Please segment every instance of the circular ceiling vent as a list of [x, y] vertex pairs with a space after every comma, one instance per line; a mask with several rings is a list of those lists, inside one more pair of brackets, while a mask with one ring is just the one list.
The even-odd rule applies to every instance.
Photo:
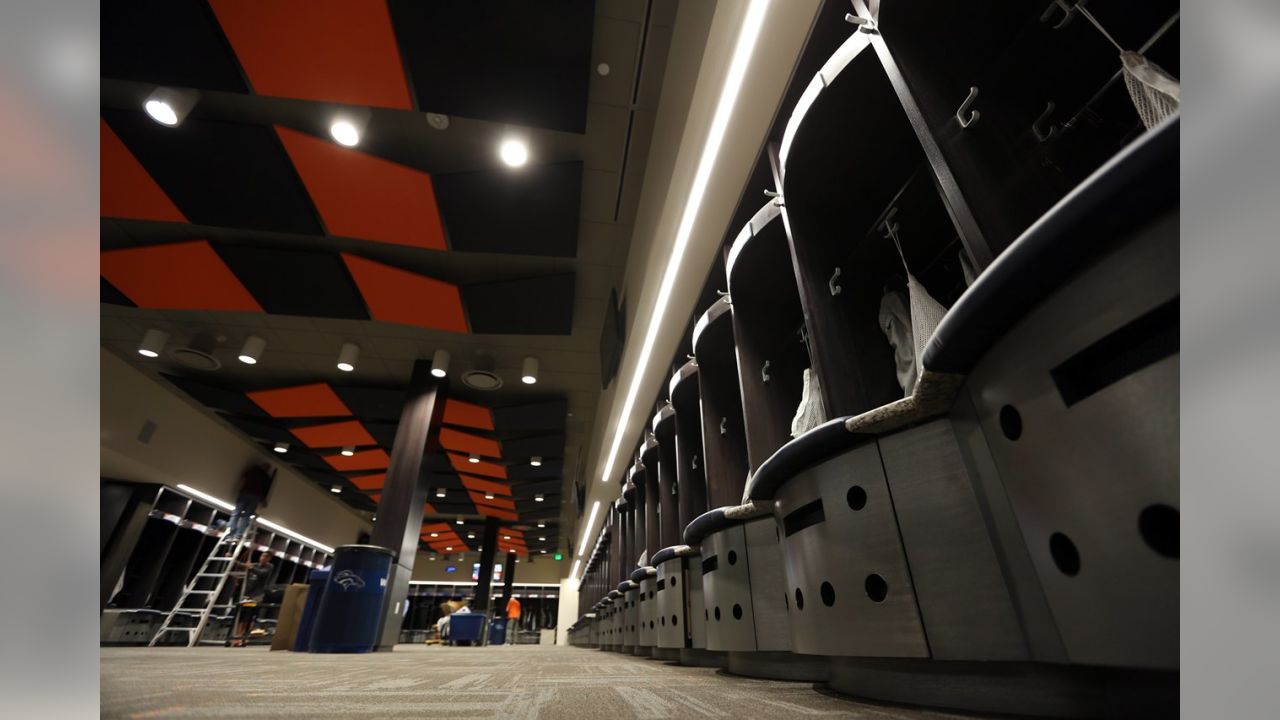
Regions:
[[216, 370], [221, 367], [220, 361], [210, 354], [199, 349], [188, 347], [181, 347], [173, 350], [170, 354], [173, 359], [183, 365], [193, 369], [207, 371]]
[[490, 391], [498, 389], [502, 387], [503, 383], [502, 379], [493, 372], [485, 370], [472, 370], [462, 374], [461, 379], [464, 384], [469, 387], [477, 390]]

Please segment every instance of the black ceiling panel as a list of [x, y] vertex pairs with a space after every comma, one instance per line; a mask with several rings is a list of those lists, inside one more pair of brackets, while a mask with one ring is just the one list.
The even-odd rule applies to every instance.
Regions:
[[406, 396], [404, 389], [369, 388], [365, 387], [333, 386], [334, 391], [355, 416], [363, 420], [398, 422]]
[[101, 77], [153, 83], [161, 85], [244, 93], [249, 91], [233, 52], [212, 12], [204, 0], [106, 0], [100, 5], [101, 37]]
[[379, 445], [383, 447], [389, 453], [394, 445], [395, 435], [398, 428], [398, 424], [386, 423], [382, 423], [364, 422], [363, 424], [367, 431], [372, 435]]
[[126, 306], [131, 307], [136, 307], [136, 305], [104, 278], [100, 278], [100, 302]]
[[565, 435], [558, 434], [512, 439], [505, 439], [501, 441], [502, 450], [505, 457], [512, 458], [521, 458], [535, 456], [540, 456], [546, 459], [558, 457], [563, 453], [566, 441]]
[[568, 404], [566, 398], [541, 402], [493, 409], [495, 426], [503, 433], [511, 433], [545, 431], [564, 431]]
[[567, 257], [576, 257], [583, 163], [571, 162], [526, 167], [517, 173], [503, 169], [432, 176], [433, 187], [452, 250]]
[[187, 118], [179, 128], [162, 127], [141, 112], [103, 109], [102, 116], [142, 165], [189, 220], [195, 224], [317, 235], [324, 234], [314, 207], [293, 166], [272, 128], [258, 125]]
[[550, 462], [544, 461], [540, 467], [534, 467], [525, 463], [516, 464], [508, 467], [508, 478], [513, 481], [517, 481], [547, 478], [561, 478], [563, 474], [563, 464], [559, 462]]
[[273, 442], [283, 442], [294, 444], [299, 441], [289, 431], [272, 422], [252, 418], [232, 416], [224, 416], [226, 420], [246, 434], [255, 439]]
[[568, 335], [572, 334], [575, 277], [572, 273], [462, 286], [461, 293], [473, 334], [511, 334]]
[[420, 110], [577, 133], [585, 133], [588, 86], [590, 74], [594, 0], [562, 0], [550, 3], [532, 3], [525, 0], [488, 0], [484, 2], [423, 2], [419, 0], [388, 0], [388, 4], [401, 51]]
[[296, 443], [296, 437], [287, 453], [276, 455], [279, 459], [301, 468], [322, 471], [331, 471], [332, 467], [317, 454], [303, 448], [300, 443]]
[[369, 318], [363, 299], [339, 255], [323, 252], [312, 252], [241, 245], [214, 244], [214, 248], [268, 314], [275, 314], [365, 320]]
[[237, 390], [230, 390], [187, 378], [161, 373], [162, 377], [207, 407], [232, 414], [261, 417], [266, 417], [266, 413], [242, 392]]

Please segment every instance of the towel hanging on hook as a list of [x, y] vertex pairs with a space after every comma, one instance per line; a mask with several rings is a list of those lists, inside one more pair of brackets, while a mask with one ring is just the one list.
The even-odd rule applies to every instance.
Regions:
[[887, 293], [882, 300], [879, 316], [881, 329], [895, 350], [895, 362], [898, 367], [898, 378], [905, 397], [912, 394], [916, 381], [922, 373], [922, 360], [924, 349], [947, 310], [935, 299], [913, 274], [905, 256], [898, 233], [900, 225], [896, 220], [898, 208], [890, 209], [881, 225], [885, 237], [893, 242], [906, 272], [909, 325], [905, 322], [900, 304], [901, 294]]

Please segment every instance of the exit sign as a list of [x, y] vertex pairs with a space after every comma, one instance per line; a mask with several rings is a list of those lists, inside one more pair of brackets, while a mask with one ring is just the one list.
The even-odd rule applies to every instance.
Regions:
[[563, 555], [558, 552], [554, 554], [554, 560], [559, 561], [563, 560]]

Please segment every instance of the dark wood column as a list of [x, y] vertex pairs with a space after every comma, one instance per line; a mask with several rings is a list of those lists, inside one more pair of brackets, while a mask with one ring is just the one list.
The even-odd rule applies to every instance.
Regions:
[[398, 640], [403, 618], [402, 608], [406, 599], [418, 548], [427, 490], [427, 476], [424, 461], [428, 454], [437, 450], [439, 426], [443, 412], [447, 384], [430, 375], [430, 361], [418, 360], [414, 365], [406, 400], [397, 429], [370, 543], [393, 550], [395, 558], [387, 583], [377, 650], [391, 650]]
[[492, 578], [500, 524], [498, 518], [486, 516], [479, 572], [477, 580], [476, 595], [471, 609], [476, 612], [487, 612], [490, 607], [490, 601], [492, 593]]

